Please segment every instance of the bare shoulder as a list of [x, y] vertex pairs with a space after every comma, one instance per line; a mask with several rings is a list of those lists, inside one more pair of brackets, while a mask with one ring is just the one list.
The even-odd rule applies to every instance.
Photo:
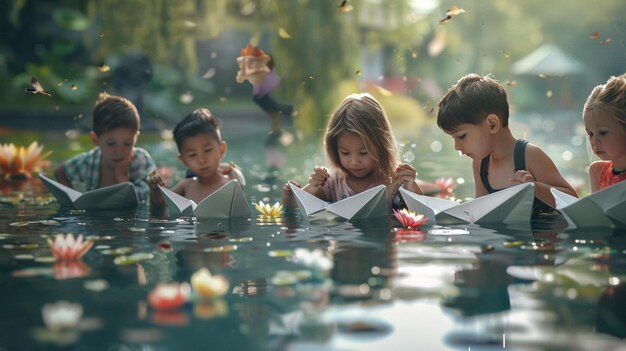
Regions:
[[598, 160], [593, 162], [592, 162], [589, 167], [589, 175], [592, 176], [599, 176], [609, 163], [609, 161]]
[[554, 164], [553, 160], [549, 157], [543, 149], [536, 145], [531, 143], [527, 143], [525, 154], [527, 167], [539, 166], [540, 167], [544, 166], [549, 163], [550, 165]]
[[177, 183], [171, 190], [176, 193], [182, 196], [185, 196], [188, 192], [189, 187], [194, 183], [194, 179], [192, 178], [186, 178]]

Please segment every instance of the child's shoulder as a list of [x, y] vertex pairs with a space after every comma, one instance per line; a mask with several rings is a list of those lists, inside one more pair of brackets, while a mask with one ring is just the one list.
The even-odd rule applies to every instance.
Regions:
[[610, 167], [611, 161], [598, 160], [593, 162], [592, 162], [589, 167], [589, 174], [592, 175], [598, 175], [598, 176], [608, 167]]

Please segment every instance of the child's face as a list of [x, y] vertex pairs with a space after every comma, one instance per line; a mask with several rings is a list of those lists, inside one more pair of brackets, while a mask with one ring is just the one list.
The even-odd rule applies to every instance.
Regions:
[[341, 132], [337, 138], [337, 143], [340, 161], [342, 166], [349, 172], [351, 176], [359, 179], [368, 177], [373, 175], [375, 170], [376, 164], [375, 160], [371, 157], [363, 141], [359, 135], [351, 132]]
[[131, 155], [139, 133], [128, 128], [117, 128], [105, 132], [98, 136], [93, 131], [90, 135], [94, 145], [100, 148], [102, 156], [102, 165], [114, 169], [120, 163], [125, 161], [130, 162]]
[[606, 112], [601, 110], [595, 110], [593, 114], [586, 112], [584, 115], [584, 124], [589, 140], [590, 145], [593, 151], [600, 159], [613, 161], [619, 159], [626, 160], [626, 132], [624, 129], [613, 116]]
[[218, 171], [220, 162], [226, 151], [226, 142], [220, 142], [206, 133], [199, 133], [184, 140], [178, 157], [191, 171], [199, 177], [207, 177], [215, 175]]
[[446, 133], [453, 137], [455, 149], [474, 160], [481, 160], [489, 155], [492, 151], [490, 145], [491, 135], [489, 126], [486, 120], [482, 123], [477, 125], [466, 123], [461, 124], [454, 130]]

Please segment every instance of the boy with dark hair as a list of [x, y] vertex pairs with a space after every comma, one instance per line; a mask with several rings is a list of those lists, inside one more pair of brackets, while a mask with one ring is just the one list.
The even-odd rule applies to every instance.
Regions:
[[145, 203], [151, 195], [150, 189], [145, 181], [149, 173], [156, 169], [156, 165], [147, 151], [141, 148], [135, 147], [140, 127], [140, 118], [136, 108], [130, 101], [122, 97], [109, 95], [105, 92], [100, 94], [93, 111], [93, 131], [89, 134], [95, 147], [91, 150], [77, 155], [61, 164], [55, 171], [55, 176], [60, 183], [73, 187], [73, 182], [83, 182], [87, 191], [128, 181], [132, 182], [135, 186], [139, 200]]
[[454, 139], [455, 149], [472, 158], [472, 162], [475, 185], [475, 196], [478, 197], [525, 182], [535, 183], [536, 198], [534, 209], [535, 213], [553, 210], [556, 204], [550, 190], [551, 186], [576, 197], [575, 191], [562, 176], [551, 159], [537, 146], [513, 136], [508, 125], [509, 109], [506, 92], [501, 84], [489, 76], [470, 74], [459, 79], [456, 84], [449, 89], [438, 105], [437, 123], [439, 127]]

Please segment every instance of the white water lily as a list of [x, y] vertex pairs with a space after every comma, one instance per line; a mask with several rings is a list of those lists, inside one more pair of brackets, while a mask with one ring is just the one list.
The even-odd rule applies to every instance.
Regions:
[[303, 248], [297, 248], [294, 252], [292, 259], [293, 262], [301, 264], [309, 268], [315, 269], [319, 271], [328, 271], [332, 268], [334, 264], [331, 259], [324, 255], [324, 252], [320, 249], [310, 250]]
[[42, 309], [42, 315], [44, 323], [48, 329], [58, 331], [74, 329], [78, 324], [82, 318], [83, 314], [83, 308], [81, 304], [77, 303], [73, 303], [66, 301], [59, 301], [52, 304], [45, 304]]

